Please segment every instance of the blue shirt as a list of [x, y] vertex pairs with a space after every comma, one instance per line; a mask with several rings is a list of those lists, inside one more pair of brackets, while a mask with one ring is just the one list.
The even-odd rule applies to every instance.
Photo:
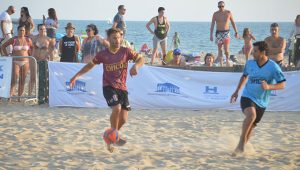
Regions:
[[260, 107], [265, 108], [266, 108], [269, 102], [270, 90], [263, 90], [261, 86], [262, 79], [263, 80], [264, 80], [269, 84], [276, 84], [281, 82], [286, 81], [281, 69], [275, 62], [269, 59], [264, 65], [260, 66], [258, 65], [257, 61], [253, 60], [248, 60], [245, 66], [243, 74], [244, 76], [248, 76], [248, 80], [242, 94], [243, 97], [245, 97], [249, 98]]
[[117, 23], [117, 26], [116, 27], [122, 30], [123, 30], [124, 34], [125, 34], [126, 29], [126, 25], [123, 15], [122, 15], [118, 13], [117, 13], [114, 18], [113, 21]]

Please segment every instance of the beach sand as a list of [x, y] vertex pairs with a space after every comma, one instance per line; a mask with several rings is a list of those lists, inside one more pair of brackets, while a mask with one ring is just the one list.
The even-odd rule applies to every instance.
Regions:
[[129, 121], [120, 132], [127, 140], [127, 144], [113, 153], [108, 152], [102, 139], [102, 135], [105, 129], [109, 127], [109, 121], [110, 109], [62, 108], [50, 108], [46, 105], [36, 106], [25, 106], [21, 104], [14, 104], [0, 103], [0, 169], [128, 169], [132, 170], [139, 169], [256, 169], [300, 169], [300, 113], [290, 112], [266, 112], [261, 122], [255, 130], [254, 134], [246, 148], [246, 154], [235, 157], [231, 156], [239, 138], [243, 116], [241, 111], [205, 110], [134, 110], [129, 113]]

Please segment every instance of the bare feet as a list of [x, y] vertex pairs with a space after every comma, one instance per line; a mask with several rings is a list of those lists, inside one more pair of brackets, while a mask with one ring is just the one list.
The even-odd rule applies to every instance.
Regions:
[[107, 148], [107, 150], [111, 153], [112, 153], [117, 149], [111, 145], [113, 144], [107, 144], [106, 142]]
[[239, 148], [239, 145], [232, 154], [233, 158], [234, 157], [243, 153], [244, 151], [244, 149], [243, 148]]

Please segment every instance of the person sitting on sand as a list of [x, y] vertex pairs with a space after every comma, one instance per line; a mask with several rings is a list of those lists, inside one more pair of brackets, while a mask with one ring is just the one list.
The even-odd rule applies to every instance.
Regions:
[[[71, 78], [70, 83], [70, 87], [72, 88], [79, 77], [93, 68], [97, 64], [103, 63], [103, 94], [106, 100], [108, 105], [112, 108], [112, 111], [110, 119], [111, 127], [119, 131], [123, 125], [127, 122], [128, 117], [128, 113], [131, 109], [128, 98], [128, 95], [126, 83], [128, 63], [129, 60], [134, 60], [135, 63], [130, 70], [130, 75], [133, 76], [137, 75], [139, 69], [144, 63], [144, 58], [134, 51], [129, 48], [121, 47], [122, 36], [120, 29], [112, 28], [107, 31], [107, 37], [111, 47], [99, 52], [92, 61], [87, 64], [77, 73]], [[107, 148], [110, 152], [114, 152], [114, 147], [109, 143], [107, 143]], [[121, 138], [116, 144], [119, 145], [124, 145], [127, 141]]]
[[268, 51], [267, 53], [270, 58], [271, 59], [276, 62], [279, 66], [281, 66], [283, 65], [284, 53], [286, 45], [286, 40], [282, 37], [279, 36], [279, 25], [276, 23], [272, 23], [270, 27], [271, 36], [267, 37], [265, 40], [268, 46]]
[[215, 58], [213, 54], [209, 53], [208, 52], [205, 56], [204, 61], [204, 66], [209, 67], [214, 67], [217, 65], [214, 64]]
[[185, 57], [181, 55], [181, 50], [179, 49], [174, 49], [173, 52], [173, 59], [169, 62], [166, 64], [169, 66], [184, 66], [186, 65], [185, 58]]
[[249, 57], [251, 54], [253, 48], [252, 44], [252, 40], [256, 40], [256, 39], [252, 34], [250, 29], [249, 28], [245, 28], [243, 32], [243, 36], [240, 39], [244, 40], [243, 52], [246, 58], [246, 62], [249, 58]]
[[244, 152], [244, 146], [249, 140], [253, 129], [261, 119], [269, 102], [269, 98], [271, 90], [277, 90], [285, 88], [285, 78], [280, 67], [273, 61], [269, 59], [266, 53], [268, 46], [264, 41], [260, 41], [253, 44], [254, 48], [253, 56], [255, 60], [248, 60], [245, 66], [244, 70], [237, 87], [236, 91], [232, 94], [230, 103], [233, 103], [237, 101], [239, 91], [240, 91], [245, 83], [247, 83], [243, 91], [240, 102], [242, 110], [245, 116], [243, 123], [242, 130], [239, 143], [237, 146], [233, 155]]

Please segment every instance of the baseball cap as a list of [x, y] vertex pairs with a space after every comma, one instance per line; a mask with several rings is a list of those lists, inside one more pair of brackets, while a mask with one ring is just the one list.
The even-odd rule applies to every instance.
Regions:
[[177, 48], [178, 49], [174, 49], [173, 51], [173, 55], [180, 55], [181, 54], [181, 50]]

